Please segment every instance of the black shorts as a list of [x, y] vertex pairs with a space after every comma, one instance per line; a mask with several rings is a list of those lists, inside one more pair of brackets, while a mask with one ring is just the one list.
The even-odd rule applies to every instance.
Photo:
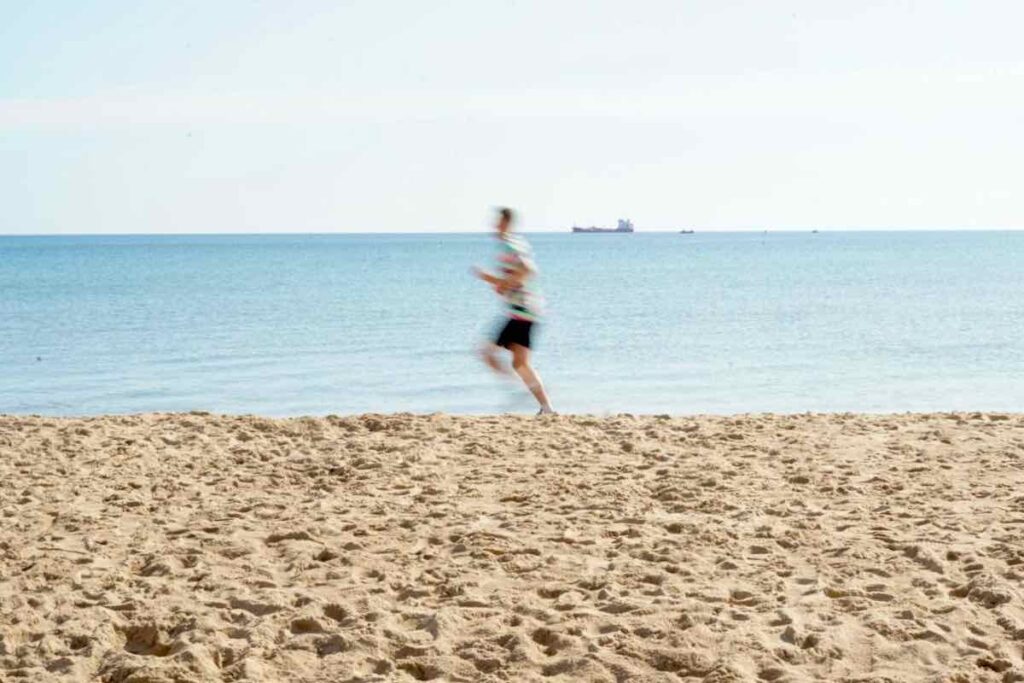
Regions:
[[494, 342], [498, 346], [509, 349], [511, 345], [516, 344], [527, 348], [531, 348], [531, 334], [534, 324], [532, 321], [510, 318], [501, 329]]

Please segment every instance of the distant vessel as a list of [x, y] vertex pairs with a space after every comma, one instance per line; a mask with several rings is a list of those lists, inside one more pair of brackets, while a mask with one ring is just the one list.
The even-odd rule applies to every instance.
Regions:
[[605, 228], [592, 226], [590, 227], [582, 227], [572, 226], [572, 233], [634, 233], [634, 227], [631, 221], [627, 219], [618, 219], [617, 228]]
[[685, 229], [680, 231], [680, 234], [694, 234], [694, 230], [690, 229]]

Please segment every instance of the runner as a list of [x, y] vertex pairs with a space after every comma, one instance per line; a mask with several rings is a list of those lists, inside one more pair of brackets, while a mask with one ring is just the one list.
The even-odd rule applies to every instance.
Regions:
[[537, 272], [529, 246], [525, 239], [512, 232], [513, 212], [507, 208], [500, 208], [495, 229], [500, 245], [498, 274], [492, 274], [478, 268], [473, 269], [477, 277], [492, 286], [495, 292], [505, 300], [507, 316], [494, 340], [486, 343], [481, 353], [484, 362], [497, 373], [507, 374], [508, 370], [499, 357], [502, 347], [512, 354], [512, 368], [525, 384], [541, 406], [538, 415], [554, 413], [540, 378], [530, 364], [531, 336], [541, 314], [541, 297], [533, 282]]

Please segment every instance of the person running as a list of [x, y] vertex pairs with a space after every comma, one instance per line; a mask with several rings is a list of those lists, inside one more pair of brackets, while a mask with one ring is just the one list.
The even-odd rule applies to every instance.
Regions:
[[494, 231], [500, 243], [498, 274], [492, 274], [479, 268], [474, 269], [475, 275], [490, 286], [505, 301], [507, 319], [494, 339], [486, 343], [481, 352], [482, 358], [488, 367], [500, 374], [507, 374], [508, 370], [499, 357], [502, 347], [512, 354], [512, 368], [540, 404], [538, 415], [555, 413], [539, 376], [530, 364], [531, 336], [541, 314], [541, 297], [534, 283], [537, 271], [529, 245], [524, 238], [512, 232], [513, 212], [508, 208], [500, 208]]

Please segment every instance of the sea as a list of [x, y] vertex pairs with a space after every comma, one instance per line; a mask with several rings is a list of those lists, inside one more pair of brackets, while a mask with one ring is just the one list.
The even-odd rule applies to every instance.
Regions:
[[[491, 374], [478, 360], [475, 349], [496, 330], [503, 310], [492, 291], [470, 275], [471, 266], [495, 264], [494, 237], [481, 234], [331, 234], [0, 237], [0, 413], [62, 415], [187, 411], [295, 416], [374, 412], [531, 413], [536, 408], [521, 385]], [[770, 231], [729, 233], [525, 234], [536, 254], [547, 311], [535, 340], [534, 360], [558, 411], [572, 413], [726, 414], [756, 412], [1024, 411], [1024, 231], [929, 232]]]

